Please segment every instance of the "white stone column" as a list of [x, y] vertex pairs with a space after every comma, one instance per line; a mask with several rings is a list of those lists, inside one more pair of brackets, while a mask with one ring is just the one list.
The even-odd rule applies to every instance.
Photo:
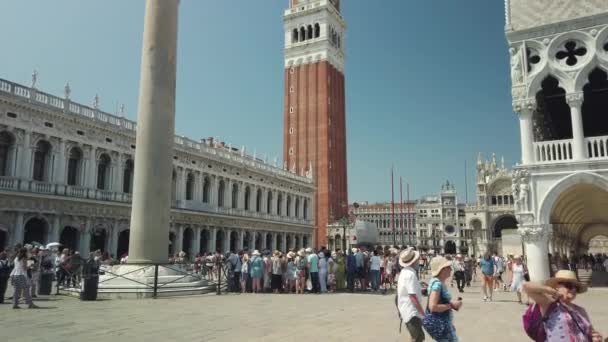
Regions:
[[59, 185], [63, 185], [66, 184], [65, 171], [67, 168], [65, 153], [66, 145], [64, 139], [60, 139], [59, 144], [57, 150], [55, 162], [54, 182]]
[[289, 248], [289, 246], [287, 246], [287, 241], [286, 237], [287, 237], [286, 233], [281, 233], [280, 236], [282, 240], [281, 243], [282, 251], [286, 253]]
[[179, 0], [147, 0], [144, 27], [138, 112], [137, 147], [135, 155], [135, 175], [131, 222], [129, 263], [167, 263], [167, 240], [170, 221], [172, 164], [174, 144], [176, 67], [177, 51], [178, 11]]
[[571, 94], [567, 94], [566, 99], [569, 105], [571, 110], [572, 130], [573, 136], [572, 151], [574, 160], [581, 160], [586, 159], [587, 155], [585, 146], [584, 137], [583, 122], [581, 108], [583, 100], [583, 93], [573, 93]]
[[183, 251], [183, 244], [184, 230], [184, 226], [180, 224], [175, 224], [177, 233], [176, 236], [175, 249], [175, 253], [179, 253], [179, 252]]
[[520, 131], [522, 162], [525, 165], [533, 164], [535, 160], [534, 153], [534, 149], [533, 120], [533, 113], [536, 108], [536, 101], [532, 99], [531, 100], [521, 101], [513, 101], [513, 110], [519, 115], [520, 127]]
[[230, 248], [231, 234], [232, 231], [229, 229], [225, 228], [224, 231], [224, 237], [225, 235], [224, 242], [223, 251], [224, 253], [229, 252], [230, 252]]
[[274, 251], [277, 249], [277, 233], [273, 232], [271, 232], [271, 250]]
[[12, 242], [12, 246], [23, 243], [24, 235], [24, 216], [23, 212], [20, 211], [16, 213], [16, 215], [15, 226], [13, 231]]
[[86, 180], [87, 178], [86, 187], [93, 189], [96, 189], [97, 185], [97, 169], [96, 148], [91, 145], [89, 152], [89, 156], [86, 162], [87, 166], [87, 170], [85, 174]]
[[228, 179], [225, 179], [225, 196], [224, 207], [228, 208], [232, 208], [232, 180]]
[[58, 242], [59, 238], [61, 230], [62, 230], [60, 216], [56, 214], [53, 220], [53, 224], [49, 227], [49, 230], [46, 241], [43, 243]]
[[19, 151], [19, 158], [21, 165], [18, 174], [20, 178], [28, 180], [32, 179], [32, 160], [33, 152], [31, 144], [31, 139], [32, 131], [25, 131], [24, 134], [23, 146]]
[[548, 245], [549, 227], [535, 226], [523, 226], [518, 229], [524, 242], [525, 254], [527, 258], [527, 265], [531, 280], [538, 283], [543, 282], [550, 277], [550, 272], [548, 256]]
[[217, 228], [213, 227], [209, 227], [209, 235], [208, 248], [207, 246], [208, 252], [213, 253], [217, 250], [218, 246], [216, 246], [217, 232]]
[[245, 201], [245, 192], [246, 184], [243, 182], [238, 182], [238, 205], [238, 209], [244, 210], [245, 206], [244, 199]]
[[80, 241], [79, 245], [80, 253], [81, 257], [86, 258], [84, 259], [88, 258], [90, 251], [91, 232], [92, 228], [92, 222], [91, 218], [87, 218], [85, 224], [85, 225], [81, 233]]
[[198, 202], [202, 202], [202, 176], [200, 172], [195, 172], [194, 175], [194, 198], [193, 196], [194, 201]]
[[192, 259], [197, 256], [196, 255], [200, 253], [201, 246], [200, 245], [201, 227], [197, 227], [199, 226], [193, 228], [193, 235], [194, 233], [192, 244], [192, 251], [191, 259]]
[[210, 175], [210, 180], [211, 184], [210, 189], [210, 204], [215, 207], [219, 206], [218, 205], [218, 195], [219, 179], [218, 177], [214, 175]]
[[242, 229], [237, 232], [238, 236], [236, 250], [237, 252], [244, 249], [244, 243], [245, 233]]
[[124, 173], [126, 160], [118, 153], [116, 160], [117, 159], [115, 163], [113, 163], [113, 169], [114, 173], [112, 179], [113, 180], [112, 189], [115, 192], [123, 192]]

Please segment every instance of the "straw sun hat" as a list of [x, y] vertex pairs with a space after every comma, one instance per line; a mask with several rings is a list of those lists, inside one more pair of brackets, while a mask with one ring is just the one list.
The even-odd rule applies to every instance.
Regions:
[[447, 267], [451, 267], [452, 263], [444, 257], [440, 256], [436, 256], [438, 257], [434, 257], [431, 261], [431, 276], [433, 277], [437, 277], [442, 270]]
[[545, 284], [550, 287], [555, 288], [561, 283], [569, 283], [575, 285], [577, 290], [577, 293], [581, 294], [587, 291], [587, 286], [579, 281], [576, 276], [575, 272], [568, 270], [561, 270], [556, 273], [554, 277], [547, 280]]
[[411, 248], [408, 248], [400, 253], [399, 258], [399, 264], [403, 267], [408, 267], [417, 262], [420, 256], [419, 252], [416, 251]]

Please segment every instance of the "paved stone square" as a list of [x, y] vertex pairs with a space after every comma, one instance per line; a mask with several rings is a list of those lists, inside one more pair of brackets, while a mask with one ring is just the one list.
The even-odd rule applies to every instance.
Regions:
[[[74, 298], [61, 296], [42, 299], [37, 302], [43, 309], [14, 311], [9, 304], [0, 305], [0, 341], [113, 341], [295, 341], [408, 341], [406, 330], [399, 335], [394, 295], [356, 294], [302, 295], [239, 295], [229, 294], [220, 296], [210, 295], [163, 299], [133, 300], [108, 300], [93, 302], [82, 302]], [[461, 341], [507, 341], [514, 342], [528, 340], [522, 330], [521, 317], [525, 307], [515, 302], [515, 294], [498, 292], [493, 303], [484, 303], [479, 294], [479, 286], [468, 289], [462, 296], [465, 303], [462, 310], [456, 314], [456, 324]], [[608, 311], [605, 306], [608, 301], [608, 289], [591, 289], [588, 293], [578, 297], [577, 302], [588, 310], [596, 327], [608, 335]]]

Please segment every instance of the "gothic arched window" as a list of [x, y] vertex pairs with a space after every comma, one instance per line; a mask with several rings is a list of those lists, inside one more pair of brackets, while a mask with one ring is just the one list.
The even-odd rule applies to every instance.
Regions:
[[262, 193], [261, 189], [259, 189], [257, 190], [256, 201], [256, 212], [260, 212], [261, 211], [262, 199]]
[[191, 173], [189, 173], [187, 177], [186, 186], [186, 200], [193, 200], [194, 188], [195, 184], [195, 179], [193, 174]]
[[306, 39], [306, 31], [305, 27], [302, 26], [300, 29], [300, 41], [305, 41]]
[[210, 191], [210, 181], [209, 177], [205, 177], [203, 183], [203, 203], [209, 203]]
[[297, 43], [298, 41], [298, 30], [296, 27], [294, 30], [293, 28], [292, 37], [292, 43]]
[[14, 143], [15, 141], [12, 135], [8, 132], [4, 131], [5, 132], [0, 133], [0, 176], [7, 176], [11, 175], [12, 160], [13, 160], [12, 156], [14, 153]]
[[307, 39], [312, 39], [313, 37], [313, 29], [312, 25], [308, 25], [307, 28]]
[[123, 174], [123, 192], [126, 193], [132, 193], [132, 185], [134, 169], [134, 165], [133, 160], [130, 159], [125, 162], [125, 166]]
[[224, 205], [225, 185], [225, 184], [224, 180], [220, 180], [218, 188], [218, 205], [219, 207], [223, 207]]
[[304, 219], [308, 219], [308, 203], [307, 199], [305, 199], [303, 205], [303, 217]]
[[250, 210], [250, 203], [251, 195], [251, 191], [249, 186], [248, 185], [245, 189], [244, 202], [244, 206], [245, 210]]
[[238, 195], [239, 193], [238, 184], [234, 183], [232, 187], [232, 201], [231, 206], [234, 210], [235, 209], [238, 207]]
[[282, 203], [283, 199], [282, 198], [282, 194], [278, 194], [277, 201], [277, 209], [276, 211], [278, 216], [281, 216], [282, 214]]
[[83, 154], [79, 147], [75, 147], [70, 150], [68, 158], [67, 184], [72, 186], [81, 185], [80, 182], [81, 176], [80, 178], [82, 167], [82, 158]]
[[34, 155], [33, 180], [43, 182], [48, 180], [48, 170], [50, 158], [51, 146], [49, 142], [44, 140], [40, 140], [36, 145]]
[[97, 189], [106, 190], [109, 186], [109, 180], [110, 166], [111, 160], [108, 155], [104, 153], [100, 157], [98, 164], [97, 173]]
[[268, 191], [267, 196], [267, 205], [266, 210], [267, 208], [267, 213], [269, 214], [271, 213], [272, 205], [272, 192], [270, 191]]
[[287, 217], [291, 216], [291, 196], [287, 196], [287, 201], [286, 205], [287, 203], [286, 215]]
[[314, 37], [317, 38], [320, 36], [320, 27], [319, 23], [315, 23], [314, 28]]

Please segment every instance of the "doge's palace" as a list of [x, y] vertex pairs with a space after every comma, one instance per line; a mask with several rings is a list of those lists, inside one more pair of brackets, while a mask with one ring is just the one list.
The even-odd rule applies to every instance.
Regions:
[[[90, 107], [70, 100], [71, 90], [67, 84], [62, 98], [37, 90], [37, 74], [33, 73], [31, 86], [26, 86], [0, 79], [0, 247], [35, 242], [43, 244], [57, 241], [84, 254], [98, 249], [116, 256], [128, 253], [130, 206], [133, 183], [136, 122], [124, 118], [124, 108], [116, 115], [102, 112], [97, 95]], [[167, 240], [168, 254], [184, 250], [189, 255], [216, 250], [231, 251], [247, 248], [285, 250], [313, 245], [313, 174], [299, 175], [253, 155], [212, 138], [197, 141], [175, 135], [173, 168], [171, 226]]]
[[595, 237], [608, 234], [608, 120], [606, 114], [608, 103], [608, 2], [604, 0], [534, 0], [506, 0], [506, 35], [509, 46], [512, 86], [513, 108], [519, 119], [521, 139], [521, 162], [513, 171], [512, 186], [518, 229], [522, 237], [532, 280], [540, 281], [550, 277], [548, 254], [588, 253], [590, 241]]

